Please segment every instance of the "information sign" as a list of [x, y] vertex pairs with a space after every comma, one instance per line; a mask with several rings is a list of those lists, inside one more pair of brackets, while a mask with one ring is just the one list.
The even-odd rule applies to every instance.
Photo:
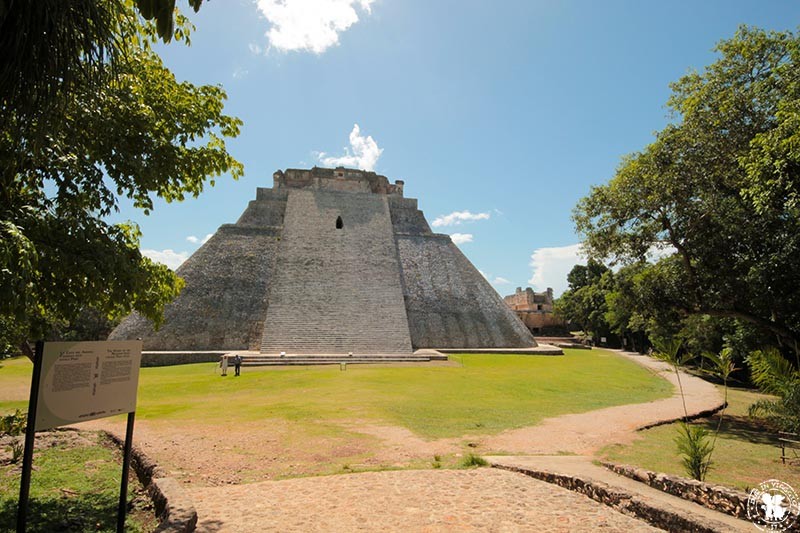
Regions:
[[141, 341], [108, 341], [88, 342], [57, 342], [45, 343], [42, 361], [42, 369], [35, 425], [35, 430], [39, 431], [74, 423], [135, 411], [142, 346]]

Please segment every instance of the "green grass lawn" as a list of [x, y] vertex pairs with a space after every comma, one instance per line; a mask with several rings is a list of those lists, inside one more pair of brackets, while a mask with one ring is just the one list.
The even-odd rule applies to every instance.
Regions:
[[[240, 377], [220, 377], [212, 363], [141, 369], [137, 418], [177, 423], [201, 420], [205, 423], [234, 419], [242, 423], [267, 419], [282, 419], [299, 424], [322, 424], [326, 421], [363, 420], [376, 423], [400, 425], [425, 438], [457, 437], [467, 434], [492, 434], [507, 429], [533, 425], [544, 418], [567, 413], [577, 413], [615, 405], [643, 402], [670, 396], [673, 388], [667, 382], [632, 362], [606, 350], [565, 350], [564, 357], [472, 354], [450, 356], [460, 364], [448, 366], [397, 366], [349, 365], [343, 373], [338, 366], [269, 368], [265, 367], [245, 367]], [[22, 358], [1, 363], [0, 372], [0, 413], [25, 407], [31, 364]]]
[[[90, 441], [77, 444], [59, 443], [57, 439], [52, 441], [52, 446], [36, 451], [34, 458], [35, 469], [32, 473], [28, 517], [27, 531], [47, 533], [58, 531], [85, 532], [116, 532], [117, 509], [122, 461], [120, 452], [101, 440], [97, 434], [88, 434]], [[13, 531], [16, 520], [20, 473], [19, 464], [0, 464], [0, 531]], [[157, 523], [150, 510], [135, 508], [126, 521], [126, 532], [152, 531]], [[129, 486], [129, 501], [138, 493], [143, 493], [143, 489], [132, 475]]]
[[[800, 465], [782, 465], [780, 458], [780, 450], [773, 435], [747, 416], [747, 407], [763, 396], [751, 391], [734, 389], [729, 391], [729, 407], [726, 411], [718, 440], [712, 457], [713, 466], [705, 481], [712, 483], [717, 483], [745, 490], [756, 486], [763, 481], [774, 478], [790, 484], [796, 489], [800, 488]], [[599, 456], [604, 460], [633, 465], [656, 471], [687, 477], [683, 469], [674, 440], [677, 433], [677, 425], [671, 424], [643, 431], [641, 439], [629, 446], [614, 445], [601, 450]], [[718, 417], [696, 421], [711, 432], [716, 430]]]

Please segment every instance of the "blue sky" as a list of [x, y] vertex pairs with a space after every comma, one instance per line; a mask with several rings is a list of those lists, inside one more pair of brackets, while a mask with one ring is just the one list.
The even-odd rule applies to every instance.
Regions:
[[196, 26], [191, 47], [173, 43], [158, 49], [177, 77], [198, 84], [221, 84], [227, 92], [226, 112], [244, 120], [241, 136], [228, 142], [229, 151], [245, 165], [245, 176], [237, 181], [222, 176], [198, 198], [174, 204], [158, 203], [149, 217], [123, 203], [119, 218], [136, 221], [143, 231], [142, 250], [175, 267], [222, 224], [235, 222], [259, 187], [271, 187], [275, 169], [331, 165], [346, 155], [348, 166], [363, 167], [406, 182], [405, 195], [417, 198], [429, 222], [440, 219], [435, 231], [455, 235], [464, 254], [488, 277], [500, 294], [510, 294], [516, 286], [564, 290], [566, 273], [575, 263], [578, 240], [569, 214], [592, 185], [608, 182], [623, 155], [642, 149], [669, 120], [665, 106], [670, 83], [691, 69], [701, 69], [714, 60], [713, 46], [744, 24], [778, 30], [796, 30], [800, 21], [800, 4], [795, 0], [618, 1], [322, 0], [218, 0], [205, 2], [197, 15], [179, 1]]

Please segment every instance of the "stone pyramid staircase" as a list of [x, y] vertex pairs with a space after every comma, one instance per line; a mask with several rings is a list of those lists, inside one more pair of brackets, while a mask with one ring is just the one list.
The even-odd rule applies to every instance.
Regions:
[[269, 301], [261, 344], [261, 352], [267, 354], [289, 353], [294, 355], [313, 354], [412, 354], [412, 349], [400, 277], [400, 270], [386, 197], [381, 195], [318, 190], [291, 190], [288, 197], [283, 235], [278, 250], [278, 264], [269, 293]]

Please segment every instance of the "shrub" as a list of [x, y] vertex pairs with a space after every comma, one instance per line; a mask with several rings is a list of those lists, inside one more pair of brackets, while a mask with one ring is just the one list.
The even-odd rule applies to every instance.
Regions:
[[488, 466], [489, 463], [483, 458], [481, 456], [470, 453], [465, 456], [460, 465], [465, 468], [474, 467], [479, 467]]
[[9, 446], [12, 454], [12, 463], [17, 463], [22, 456], [24, 448], [23, 440], [18, 437], [24, 433], [26, 428], [26, 424], [27, 414], [17, 409], [14, 413], [0, 417], [0, 437], [5, 436], [10, 436], [14, 438]]
[[800, 373], [776, 348], [753, 352], [746, 358], [751, 370], [752, 379], [762, 392], [778, 396], [775, 400], [767, 399], [758, 401], [750, 407], [749, 412], [751, 416], [761, 417], [774, 427], [782, 431], [796, 433], [800, 432]]
[[27, 413], [20, 411], [18, 408], [14, 413], [0, 417], [0, 436], [8, 435], [13, 436], [18, 436], [25, 432], [27, 417]]

